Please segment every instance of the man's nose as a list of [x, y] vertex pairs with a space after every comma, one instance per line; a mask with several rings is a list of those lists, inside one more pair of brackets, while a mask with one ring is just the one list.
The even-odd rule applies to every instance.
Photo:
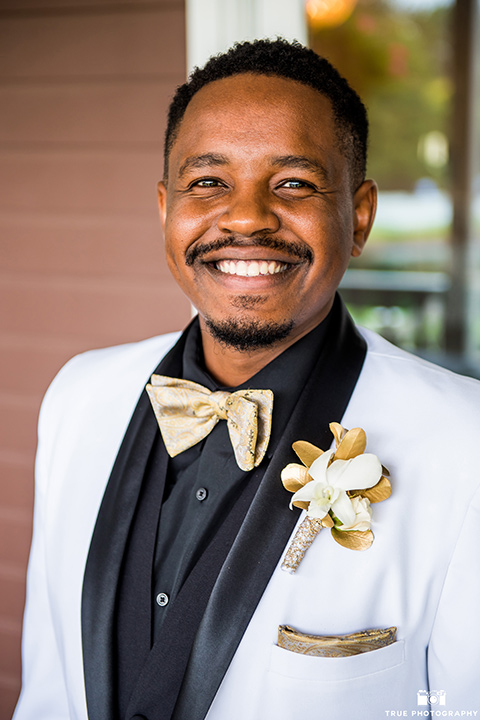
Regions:
[[254, 190], [248, 190], [241, 192], [233, 192], [230, 197], [228, 206], [218, 219], [218, 227], [220, 231], [227, 233], [235, 233], [247, 236], [251, 236], [257, 233], [265, 232], [272, 233], [278, 231], [280, 227], [280, 221], [269, 200], [261, 193]]

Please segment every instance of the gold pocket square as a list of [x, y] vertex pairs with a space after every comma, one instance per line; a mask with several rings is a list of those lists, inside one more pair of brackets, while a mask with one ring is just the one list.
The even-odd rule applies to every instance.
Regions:
[[384, 629], [372, 629], [345, 635], [320, 636], [304, 634], [289, 626], [283, 625], [278, 628], [278, 646], [295, 653], [319, 657], [345, 657], [368, 652], [393, 644], [396, 640], [396, 626]]

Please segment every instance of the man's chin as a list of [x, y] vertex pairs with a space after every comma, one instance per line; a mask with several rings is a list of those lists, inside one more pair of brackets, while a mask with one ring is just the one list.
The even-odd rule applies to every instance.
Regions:
[[282, 323], [270, 323], [258, 320], [234, 319], [219, 321], [206, 317], [205, 322], [212, 337], [221, 344], [241, 352], [250, 352], [254, 350], [273, 346], [288, 337], [293, 330], [294, 324], [293, 320]]

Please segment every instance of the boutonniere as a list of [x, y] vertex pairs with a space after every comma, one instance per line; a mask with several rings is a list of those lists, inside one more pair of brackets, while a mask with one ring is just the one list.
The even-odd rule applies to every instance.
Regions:
[[374, 454], [366, 453], [366, 433], [361, 427], [346, 431], [338, 422], [329, 425], [335, 439], [336, 450], [323, 451], [307, 441], [296, 441], [292, 447], [303, 464], [291, 463], [282, 470], [281, 478], [285, 488], [294, 494], [289, 503], [306, 510], [307, 514], [298, 529], [287, 551], [281, 567], [287, 572], [294, 573], [308, 548], [322, 528], [329, 528], [335, 541], [347, 548], [355, 550], [365, 550], [371, 546], [374, 536], [370, 528], [372, 512], [369, 504], [382, 501], [390, 496], [391, 490], [388, 471]]

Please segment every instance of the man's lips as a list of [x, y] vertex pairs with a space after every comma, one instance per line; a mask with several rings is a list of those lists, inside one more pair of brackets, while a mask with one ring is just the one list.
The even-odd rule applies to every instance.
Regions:
[[[198, 261], [214, 266], [222, 272], [228, 272], [226, 264], [223, 268], [218, 267], [218, 263], [226, 261], [237, 263], [246, 262], [248, 267], [252, 263], [259, 263], [259, 274], [272, 274], [268, 266], [265, 272], [260, 272], [261, 267], [266, 268], [260, 263], [265, 262], [269, 265], [273, 262], [278, 264], [294, 266], [304, 262], [311, 263], [313, 259], [313, 254], [310, 248], [304, 243], [293, 241], [289, 242], [275, 237], [261, 237], [239, 238], [235, 236], [226, 236], [208, 243], [194, 245], [187, 250], [185, 258], [188, 267]], [[235, 272], [231, 274], [243, 274], [244, 266], [240, 265], [241, 273]], [[252, 264], [252, 273], [256, 274], [256, 266]], [[275, 274], [275, 267], [272, 272]]]
[[249, 259], [245, 260], [229, 259], [225, 259], [213, 263], [216, 269], [226, 274], [244, 277], [252, 277], [274, 275], [284, 271], [288, 269], [290, 263], [283, 263], [278, 261], [262, 259], [263, 260]]

